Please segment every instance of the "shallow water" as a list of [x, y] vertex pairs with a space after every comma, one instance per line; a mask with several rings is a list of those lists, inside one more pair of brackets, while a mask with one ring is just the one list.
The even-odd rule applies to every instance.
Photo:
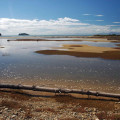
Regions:
[[[52, 47], [58, 47], [63, 45], [61, 44], [85, 44], [95, 46], [112, 47], [116, 47], [115, 43], [101, 42], [92, 42], [84, 41], [80, 42], [66, 41], [42, 41], [38, 42], [34, 41], [15, 41], [7, 42], [7, 39], [0, 39], [0, 46], [6, 47], [4, 48], [0, 48], [0, 82], [3, 83], [12, 83], [18, 84], [20, 83], [40, 85], [49, 86], [60, 87], [79, 88], [86, 89], [99, 90], [113, 92], [120, 93], [120, 77], [119, 73], [120, 69], [120, 60], [107, 60], [96, 58], [83, 58], [64, 55], [44, 55], [35, 53], [35, 51], [40, 50], [52, 49]], [[59, 40], [61, 39], [65, 39], [63, 38], [59, 38]], [[67, 37], [66, 40], [68, 39]]]

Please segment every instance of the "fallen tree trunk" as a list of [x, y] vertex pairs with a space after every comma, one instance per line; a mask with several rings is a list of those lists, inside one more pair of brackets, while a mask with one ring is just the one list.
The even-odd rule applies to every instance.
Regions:
[[120, 99], [120, 94], [108, 93], [102, 92], [90, 91], [86, 91], [75, 89], [65, 89], [53, 88], [41, 87], [37, 86], [23, 85], [14, 85], [4, 84], [0, 84], [0, 88], [4, 88], [15, 89], [30, 90], [37, 91], [47, 92], [58, 93], [73, 93], [77, 94], [90, 95], [96, 96], [107, 97], [116, 98]]

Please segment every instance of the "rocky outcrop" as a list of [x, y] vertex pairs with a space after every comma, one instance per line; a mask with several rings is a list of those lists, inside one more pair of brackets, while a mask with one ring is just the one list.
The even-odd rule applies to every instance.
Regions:
[[1, 36], [2, 36], [1, 32], [0, 35]]

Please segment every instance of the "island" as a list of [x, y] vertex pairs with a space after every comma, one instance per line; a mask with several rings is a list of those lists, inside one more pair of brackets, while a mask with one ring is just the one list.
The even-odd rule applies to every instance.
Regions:
[[19, 33], [18, 35], [20, 36], [21, 34], [21, 36], [24, 35], [30, 35], [26, 33]]

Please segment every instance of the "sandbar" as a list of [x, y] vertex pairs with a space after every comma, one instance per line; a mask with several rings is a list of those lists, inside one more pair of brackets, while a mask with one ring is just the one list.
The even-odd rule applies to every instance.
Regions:
[[[110, 59], [115, 60], [120, 60], [120, 50], [119, 48], [103, 47], [90, 46], [86, 45], [70, 45], [66, 44], [68, 45], [63, 45], [63, 47], [54, 48], [54, 50], [44, 50], [36, 51], [36, 53], [48, 55], [68, 55], [77, 57], [81, 57], [96, 58]], [[65, 50], [62, 50], [63, 49]]]

